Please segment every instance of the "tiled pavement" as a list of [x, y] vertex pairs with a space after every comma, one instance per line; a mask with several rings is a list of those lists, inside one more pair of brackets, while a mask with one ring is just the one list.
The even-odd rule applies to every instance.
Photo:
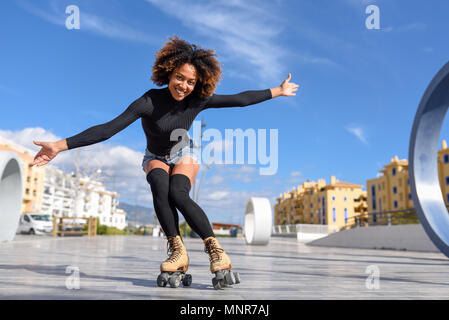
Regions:
[[[190, 287], [160, 288], [156, 283], [160, 264], [166, 257], [166, 239], [137, 236], [125, 236], [69, 237], [59, 238], [17, 235], [11, 243], [0, 243], [0, 299], [181, 299], [206, 300], [249, 299], [254, 300], [333, 299], [449, 299], [449, 259], [438, 253], [351, 249], [308, 246], [304, 243], [292, 238], [271, 238], [268, 246], [248, 246], [243, 238], [218, 238], [221, 244], [232, 260], [234, 271], [240, 273], [241, 283], [218, 291], [212, 288], [208, 257], [200, 239], [184, 238], [191, 262], [189, 269], [194, 281]], [[79, 289], [69, 289], [76, 273], [79, 269]], [[376, 271], [379, 276], [376, 282]]]

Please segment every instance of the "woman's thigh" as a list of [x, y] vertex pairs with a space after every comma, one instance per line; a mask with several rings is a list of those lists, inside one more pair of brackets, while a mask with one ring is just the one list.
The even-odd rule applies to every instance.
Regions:
[[163, 162], [159, 160], [155, 159], [148, 161], [145, 168], [145, 172], [148, 176], [148, 174], [151, 170], [156, 168], [160, 168], [164, 170], [169, 174], [170, 174], [170, 166]]
[[191, 188], [193, 188], [193, 184], [195, 180], [197, 174], [199, 170], [199, 164], [191, 157], [185, 156], [187, 157], [183, 157], [176, 163], [171, 172], [170, 175], [179, 174], [183, 174], [187, 176], [190, 180], [191, 186]]

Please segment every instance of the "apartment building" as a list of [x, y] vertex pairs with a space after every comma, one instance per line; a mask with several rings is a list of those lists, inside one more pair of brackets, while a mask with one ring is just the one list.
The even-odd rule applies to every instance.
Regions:
[[323, 179], [319, 179], [317, 183], [308, 181], [290, 191], [280, 195], [274, 208], [275, 214], [274, 225], [291, 224], [313, 224], [328, 225], [330, 232], [338, 231], [357, 216], [366, 214], [367, 208], [366, 199], [367, 201], [366, 191], [362, 191], [363, 186], [347, 182], [338, 181], [333, 175], [329, 184]]
[[100, 217], [100, 224], [123, 229], [126, 227], [126, 212], [117, 208], [118, 204], [118, 193], [106, 190], [106, 188], [101, 182], [92, 181], [88, 178], [77, 178], [50, 165], [39, 167], [29, 165], [32, 161], [34, 157], [34, 152], [26, 148], [1, 137], [0, 138], [0, 150], [10, 151], [18, 154], [22, 171], [23, 181], [23, 196], [22, 213], [29, 212], [44, 213], [59, 217]]
[[442, 140], [442, 148], [438, 152], [438, 170], [439, 180], [444, 200], [447, 207], [449, 204], [449, 149], [445, 140]]
[[116, 192], [106, 190], [105, 186], [100, 182], [91, 180], [88, 178], [81, 178], [79, 181], [79, 187], [76, 194], [74, 208], [75, 215], [78, 217], [99, 217], [100, 224], [112, 227], [115, 227], [122, 230], [126, 227], [126, 212], [117, 208], [119, 202], [118, 200], [119, 194]]
[[[407, 159], [400, 159], [396, 156], [390, 160], [390, 163], [386, 164], [383, 169], [379, 171], [380, 176], [376, 178], [367, 180], [368, 204], [368, 211], [374, 222], [378, 219], [385, 213], [399, 212], [413, 209], [414, 205], [411, 193], [409, 173], [409, 165]], [[438, 168], [438, 176], [443, 199], [448, 207], [449, 203], [449, 150], [446, 141], [442, 140], [441, 148], [438, 152], [437, 158]]]
[[52, 166], [47, 165], [45, 168], [44, 189], [42, 205], [42, 212], [57, 217], [66, 217], [71, 216], [74, 208], [74, 201], [76, 182], [72, 176]]

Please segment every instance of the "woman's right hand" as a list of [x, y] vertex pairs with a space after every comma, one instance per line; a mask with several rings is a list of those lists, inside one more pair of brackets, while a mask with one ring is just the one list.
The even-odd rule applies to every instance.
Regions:
[[32, 166], [36, 165], [39, 167], [44, 165], [51, 161], [60, 152], [68, 149], [67, 146], [66, 140], [62, 140], [55, 142], [39, 142], [34, 140], [33, 142], [34, 144], [42, 147], [40, 151], [36, 155], [33, 161], [29, 164]]

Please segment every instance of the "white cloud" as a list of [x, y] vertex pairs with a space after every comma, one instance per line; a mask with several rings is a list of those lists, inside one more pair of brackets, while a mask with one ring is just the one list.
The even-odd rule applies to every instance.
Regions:
[[205, 182], [209, 185], [213, 185], [220, 184], [226, 179], [222, 176], [216, 175], [212, 176], [211, 178], [207, 179], [207, 182]]
[[[150, 44], [159, 44], [160, 40], [156, 39], [147, 33], [143, 33], [128, 26], [124, 23], [111, 19], [104, 18], [94, 14], [87, 12], [84, 8], [80, 8], [80, 27], [79, 31], [88, 31], [103, 36], [111, 38]], [[65, 21], [69, 15], [65, 13], [65, 7], [59, 3], [54, 1], [48, 2], [49, 8], [43, 8], [35, 6], [36, 1], [32, 3], [24, 0], [17, 1], [17, 4], [30, 13], [48, 22], [56, 25], [65, 28]]]
[[[225, 222], [243, 224], [245, 212], [246, 204], [251, 197], [263, 197], [269, 199], [271, 206], [270, 205], [272, 211], [273, 209], [276, 198], [280, 195], [271, 192], [240, 190], [221, 190], [209, 188], [202, 191], [199, 200], [200, 207], [202, 207], [209, 218], [210, 222]], [[227, 195], [218, 200], [204, 197], [204, 194], [220, 194], [217, 192], [227, 192]]]
[[290, 173], [290, 177], [294, 177], [301, 176], [302, 174], [301, 172], [297, 171], [293, 171]]
[[22, 130], [16, 131], [4, 130], [0, 130], [0, 136], [31, 150], [31, 151], [36, 152], [41, 148], [35, 145], [32, 140], [43, 141], [56, 141], [62, 139], [51, 132], [39, 127], [34, 128], [26, 128]]
[[369, 143], [367, 142], [363, 128], [359, 127], [355, 127], [353, 126], [351, 127], [346, 127], [346, 130], [356, 136], [362, 143], [367, 144]]
[[225, 197], [229, 195], [229, 192], [227, 191], [214, 191], [216, 192], [207, 193], [206, 199], [213, 200], [215, 201], [224, 199]]
[[[241, 59], [253, 66], [261, 79], [269, 80], [281, 77], [284, 73], [282, 61], [285, 51], [275, 40], [284, 28], [284, 22], [267, 8], [263, 8], [267, 3], [237, 1], [227, 2], [223, 1], [215, 2], [199, 2], [175, 0], [174, 1], [146, 0], [167, 14], [179, 19], [185, 26], [193, 29], [198, 33], [212, 40], [229, 58], [234, 60]], [[189, 14], [185, 14], [184, 10], [179, 10], [180, 6], [189, 8]]]

